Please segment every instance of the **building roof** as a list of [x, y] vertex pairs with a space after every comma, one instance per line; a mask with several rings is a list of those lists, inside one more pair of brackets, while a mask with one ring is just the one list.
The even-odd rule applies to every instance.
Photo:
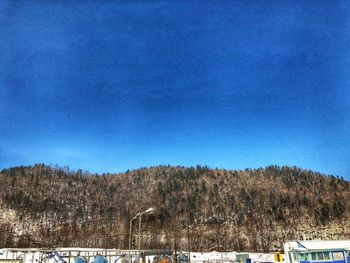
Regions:
[[287, 247], [288, 245], [291, 250], [305, 251], [316, 250], [326, 250], [330, 249], [337, 250], [337, 249], [341, 250], [346, 249], [346, 250], [350, 250], [350, 240], [323, 241], [317, 240], [313, 240], [311, 241], [299, 241], [287, 242]]

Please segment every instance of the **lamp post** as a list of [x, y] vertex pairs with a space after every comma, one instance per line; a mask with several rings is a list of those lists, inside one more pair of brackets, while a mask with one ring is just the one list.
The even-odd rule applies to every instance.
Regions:
[[131, 249], [132, 235], [132, 221], [136, 219], [139, 214], [135, 215], [130, 221], [129, 228], [129, 257], [130, 263], [132, 263], [131, 253]]
[[141, 225], [142, 215], [147, 214], [152, 214], [155, 210], [155, 208], [148, 208], [148, 209], [135, 215], [130, 221], [129, 230], [129, 253], [130, 263], [132, 263], [131, 250], [131, 245], [132, 237], [131, 239], [132, 225], [132, 221], [139, 217], [139, 232], [138, 249], [139, 255], [141, 261]]
[[155, 210], [155, 208], [150, 208], [148, 209], [143, 212], [139, 213], [139, 239], [138, 250], [140, 258], [140, 263], [141, 261], [141, 225], [142, 215], [147, 214], [152, 214]]

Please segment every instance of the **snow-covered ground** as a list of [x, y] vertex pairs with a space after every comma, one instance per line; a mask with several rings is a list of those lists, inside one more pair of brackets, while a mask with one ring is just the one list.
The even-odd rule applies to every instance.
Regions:
[[[128, 250], [107, 249], [71, 248], [58, 248], [56, 249], [48, 250], [28, 249], [0, 249], [0, 262], [34, 263], [40, 262], [51, 263], [63, 263], [62, 259], [68, 263], [73, 263], [75, 257], [80, 256], [86, 258], [89, 263], [92, 263], [95, 255], [103, 255], [107, 259], [108, 263], [129, 263], [123, 256], [128, 255]], [[248, 254], [252, 263], [259, 262], [274, 262], [274, 255], [271, 253], [256, 253], [218, 252], [181, 252], [185, 255], [190, 255], [191, 262], [196, 263], [206, 263], [210, 262], [215, 263], [227, 263], [238, 262], [237, 255], [244, 254]], [[145, 263], [153, 263], [155, 255], [151, 255], [145, 257]], [[137, 257], [136, 255], [137, 251], [132, 251], [133, 257], [132, 255], [133, 262]], [[58, 255], [56, 255], [50, 251], [57, 251]], [[246, 263], [245, 261], [240, 263]]]

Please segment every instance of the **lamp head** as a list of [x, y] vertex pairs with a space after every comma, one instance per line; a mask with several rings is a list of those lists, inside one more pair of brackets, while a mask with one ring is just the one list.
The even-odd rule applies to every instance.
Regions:
[[147, 214], [145, 213], [149, 214], [155, 212], [156, 209], [152, 207], [150, 208], [149, 208], [142, 213]]

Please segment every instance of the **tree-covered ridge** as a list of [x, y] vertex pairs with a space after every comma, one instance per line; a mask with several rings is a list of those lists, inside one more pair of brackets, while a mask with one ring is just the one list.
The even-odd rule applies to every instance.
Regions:
[[[0, 241], [0, 247], [9, 246], [97, 246], [127, 248], [129, 220], [137, 213], [149, 207], [156, 207], [157, 213], [143, 218], [143, 247], [153, 248], [172, 247], [176, 244], [179, 248], [188, 249], [187, 239], [192, 250], [216, 248], [228, 250], [263, 250], [278, 249], [283, 241], [292, 239], [311, 238], [350, 238], [349, 215], [350, 208], [349, 183], [342, 179], [292, 167], [269, 166], [265, 168], [236, 171], [209, 168], [200, 166], [187, 168], [183, 167], [161, 166], [128, 171], [126, 173], [97, 175], [80, 171], [71, 171], [67, 168], [52, 167], [39, 164], [32, 167], [17, 167], [3, 170], [0, 174], [0, 183], [3, 189], [0, 193], [0, 202], [3, 219], [0, 224], [1, 235], [6, 237]], [[137, 235], [132, 240], [136, 241]]]

